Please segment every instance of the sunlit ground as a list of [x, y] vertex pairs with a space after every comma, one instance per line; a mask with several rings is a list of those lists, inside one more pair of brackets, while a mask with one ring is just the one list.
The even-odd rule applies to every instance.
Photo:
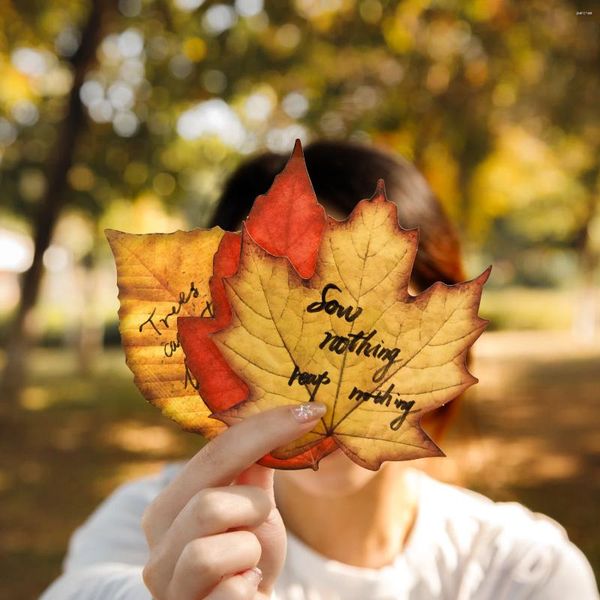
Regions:
[[[140, 397], [119, 351], [111, 350], [102, 357], [93, 376], [76, 375], [76, 363], [65, 351], [38, 351], [34, 354], [34, 377], [23, 398], [24, 414], [20, 422], [8, 429], [3, 424], [0, 439], [0, 575], [4, 595], [14, 600], [34, 598], [58, 574], [69, 534], [109, 492], [122, 481], [159, 469], [163, 462], [192, 454], [200, 445], [200, 438], [181, 432]], [[449, 438], [442, 445], [448, 456], [429, 465], [440, 477], [465, 484], [498, 500], [517, 500], [559, 521], [592, 562], [598, 576], [600, 569], [600, 551], [596, 511], [600, 497], [599, 447], [596, 426], [600, 346], [575, 343], [568, 333], [486, 333], [478, 343], [473, 371], [481, 379], [465, 406]]]

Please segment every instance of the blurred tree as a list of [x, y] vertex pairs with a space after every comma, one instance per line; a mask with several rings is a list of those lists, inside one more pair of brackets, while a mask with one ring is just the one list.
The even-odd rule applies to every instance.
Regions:
[[[34, 241], [34, 253], [31, 266], [26, 272], [23, 279], [20, 303], [9, 334], [8, 345], [9, 350], [4, 368], [0, 396], [10, 399], [17, 397], [24, 373], [24, 361], [28, 338], [24, 331], [25, 320], [37, 301], [43, 269], [43, 256], [50, 244], [52, 234], [61, 211], [67, 200], [66, 185], [68, 172], [73, 162], [73, 158], [84, 122], [84, 111], [80, 95], [80, 90], [88, 71], [95, 60], [96, 51], [101, 37], [101, 25], [109, 3], [104, 0], [92, 3], [87, 19], [82, 29], [81, 42], [70, 58], [69, 62], [72, 80], [63, 115], [56, 127], [57, 136], [53, 147], [46, 160], [46, 184], [32, 219], [32, 225]], [[16, 119], [21, 111], [21, 120], [28, 121], [27, 113], [37, 109], [26, 104], [16, 104]], [[27, 63], [27, 55], [21, 59]], [[33, 60], [29, 58], [30, 66]]]

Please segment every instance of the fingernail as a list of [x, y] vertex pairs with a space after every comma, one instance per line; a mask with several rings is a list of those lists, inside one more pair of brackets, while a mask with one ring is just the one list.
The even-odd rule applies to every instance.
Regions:
[[250, 581], [250, 583], [256, 587], [258, 587], [263, 578], [262, 571], [257, 567], [253, 567], [255, 568], [250, 569], [243, 573], [243, 576]]
[[320, 403], [311, 402], [307, 402], [291, 408], [292, 414], [297, 421], [301, 423], [309, 422], [317, 419], [323, 416], [326, 412], [326, 406]]

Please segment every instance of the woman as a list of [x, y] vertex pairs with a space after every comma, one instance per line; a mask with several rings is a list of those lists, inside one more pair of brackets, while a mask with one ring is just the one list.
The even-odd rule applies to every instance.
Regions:
[[[261, 456], [311, 430], [326, 408], [315, 402], [297, 407], [282, 407], [245, 419], [209, 443], [184, 466], [172, 464], [159, 475], [134, 482], [117, 490], [73, 536], [63, 575], [44, 595], [42, 600], [97, 599], [215, 600], [220, 599], [461, 599], [598, 599], [590, 565], [557, 524], [516, 504], [497, 504], [471, 492], [434, 481], [406, 462], [385, 463], [377, 473], [360, 468], [339, 451], [322, 460], [319, 471], [277, 471], [254, 464]], [[401, 226], [420, 228], [421, 238], [412, 281], [415, 292], [439, 280], [451, 284], [465, 279], [456, 235], [425, 181], [409, 163], [372, 148], [343, 142], [316, 142], [305, 148], [305, 159], [317, 196], [331, 215], [340, 219], [349, 213], [357, 200], [371, 196], [378, 178], [384, 178], [389, 199], [397, 203]], [[257, 195], [265, 192], [286, 161], [286, 157], [267, 152], [241, 166], [230, 179], [221, 198], [212, 224], [231, 230], [238, 228]], [[435, 411], [425, 426], [438, 439], [451, 415], [448, 408]]]

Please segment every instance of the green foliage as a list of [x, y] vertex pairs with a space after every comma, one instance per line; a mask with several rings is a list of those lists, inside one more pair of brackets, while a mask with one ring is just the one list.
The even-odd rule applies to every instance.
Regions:
[[[566, 0], [544, 2], [424, 1], [342, 0], [330, 3], [307, 0], [283, 0], [220, 2], [181, 0], [124, 0], [106, 3], [97, 65], [89, 72], [81, 92], [88, 116], [69, 175], [68, 203], [97, 219], [117, 203], [153, 200], [183, 215], [191, 226], [205, 223], [224, 178], [245, 154], [265, 148], [288, 153], [294, 137], [346, 137], [383, 144], [415, 161], [468, 238], [485, 247], [489, 240], [500, 250], [507, 246], [506, 228], [530, 242], [559, 243], [580, 250], [597, 210], [600, 125], [596, 104], [599, 96], [598, 21], [577, 13], [575, 4]], [[74, 54], [91, 4], [85, 0], [1, 2], [0, 9], [0, 179], [3, 210], [32, 220], [46, 183], [46, 174], [71, 83], [70, 57]]]

